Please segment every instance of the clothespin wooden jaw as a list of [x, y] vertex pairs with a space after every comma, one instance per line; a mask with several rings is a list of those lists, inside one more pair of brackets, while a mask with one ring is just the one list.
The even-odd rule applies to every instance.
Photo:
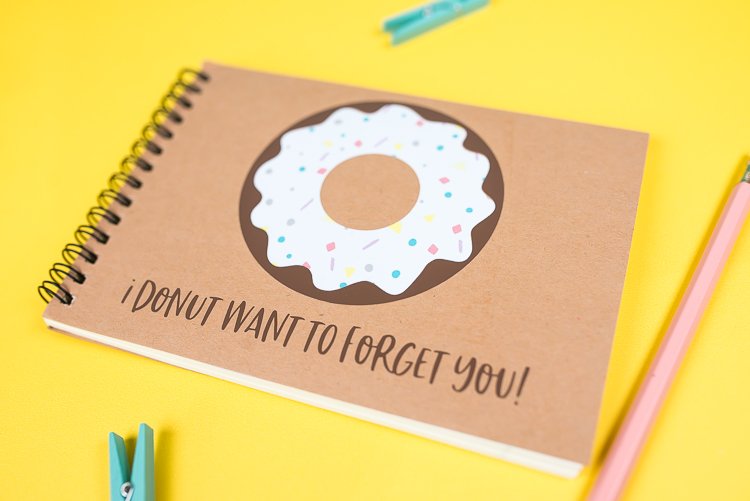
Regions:
[[109, 434], [110, 487], [110, 501], [155, 501], [154, 460], [154, 447], [153, 430], [147, 425], [142, 423], [140, 426], [131, 470], [123, 438], [113, 432]]
[[384, 21], [383, 30], [392, 34], [392, 44], [396, 45], [457, 18], [487, 5], [490, 0], [446, 0], [429, 3], [389, 18]]

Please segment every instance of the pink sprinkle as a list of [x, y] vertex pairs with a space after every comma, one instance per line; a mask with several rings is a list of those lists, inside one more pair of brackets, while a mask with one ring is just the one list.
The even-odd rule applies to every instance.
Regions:
[[461, 226], [462, 225], [458, 224], [452, 227], [452, 229], [454, 234], [460, 233], [462, 230]]
[[323, 174], [328, 170], [325, 168], [320, 168], [316, 171], [318, 172], [316, 173]]
[[361, 147], [362, 145], [362, 144], [361, 140], [356, 140], [354, 144], [357, 147]]
[[446, 177], [443, 177], [439, 179], [440, 182], [444, 184], [448, 183], [449, 181], [450, 180]]
[[335, 246], [335, 242], [331, 242], [326, 245], [327, 252], [328, 250], [329, 252], [335, 249], [336, 245]]
[[303, 265], [305, 268], [310, 269], [311, 267], [309, 263], [308, 262], [304, 262]]
[[420, 127], [425, 123], [421, 120], [418, 120], [416, 123], [417, 126]]
[[433, 244], [428, 248], [428, 252], [429, 252], [434, 255], [435, 254], [437, 253], [438, 249], [439, 248], [435, 245]]

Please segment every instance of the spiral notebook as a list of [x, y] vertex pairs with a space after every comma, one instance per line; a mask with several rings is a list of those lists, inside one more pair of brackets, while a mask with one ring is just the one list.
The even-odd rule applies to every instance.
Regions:
[[81, 226], [39, 290], [48, 303], [43, 320], [53, 329], [257, 389], [558, 475], [575, 476], [589, 459], [625, 273], [647, 143], [646, 134], [367, 89], [258, 72], [208, 63], [199, 71], [182, 72]]

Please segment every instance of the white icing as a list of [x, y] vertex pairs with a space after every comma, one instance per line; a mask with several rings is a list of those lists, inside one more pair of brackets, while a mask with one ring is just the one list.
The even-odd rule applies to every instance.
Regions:
[[[309, 267], [315, 287], [325, 292], [363, 281], [370, 282], [392, 296], [403, 293], [419, 276], [429, 263], [438, 259], [463, 263], [472, 253], [471, 230], [494, 212], [495, 204], [481, 188], [491, 165], [486, 156], [463, 148], [467, 130], [455, 124], [426, 120], [410, 107], [392, 104], [369, 114], [347, 106], [336, 110], [323, 123], [289, 131], [281, 137], [281, 152], [258, 168], [253, 181], [262, 198], [250, 215], [252, 224], [266, 232], [269, 239], [267, 254], [269, 261], [276, 267], [301, 266]], [[348, 159], [369, 154], [391, 155], [409, 165], [416, 174], [420, 185], [418, 201], [408, 214], [392, 226], [371, 230], [347, 228], [331, 219], [321, 205], [320, 194], [324, 179], [336, 166]]]

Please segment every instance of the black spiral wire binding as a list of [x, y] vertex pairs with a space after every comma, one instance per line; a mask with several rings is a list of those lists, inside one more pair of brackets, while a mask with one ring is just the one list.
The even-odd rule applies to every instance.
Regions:
[[168, 140], [174, 138], [174, 131], [165, 124], [178, 125], [184, 121], [183, 113], [194, 105], [188, 95], [201, 93], [203, 88], [198, 84], [209, 82], [209, 75], [201, 71], [186, 69], [180, 72], [177, 79], [163, 98], [158, 109], [152, 114], [150, 122], [143, 128], [141, 135], [131, 148], [131, 153], [122, 160], [119, 170], [110, 177], [107, 186], [97, 197], [97, 204], [88, 211], [85, 224], [78, 227], [74, 233], [75, 242], [67, 244], [62, 251], [63, 262], [55, 262], [49, 271], [50, 279], [42, 282], [38, 287], [38, 293], [47, 304], [54, 298], [66, 305], [70, 305], [74, 299], [72, 293], [61, 284], [67, 278], [78, 284], [83, 284], [87, 277], [74, 264], [79, 257], [84, 261], [91, 264], [96, 262], [98, 255], [85, 244], [92, 239], [100, 244], [106, 244], [111, 236], [99, 227], [99, 222], [105, 221], [112, 225], [120, 224], [121, 216], [111, 209], [116, 205], [125, 208], [132, 204], [134, 200], [119, 191], [125, 186], [139, 190], [143, 185], [143, 181], [132, 173], [137, 169], [147, 173], [155, 167], [141, 155], [146, 152], [159, 156], [164, 148], [154, 140]]

